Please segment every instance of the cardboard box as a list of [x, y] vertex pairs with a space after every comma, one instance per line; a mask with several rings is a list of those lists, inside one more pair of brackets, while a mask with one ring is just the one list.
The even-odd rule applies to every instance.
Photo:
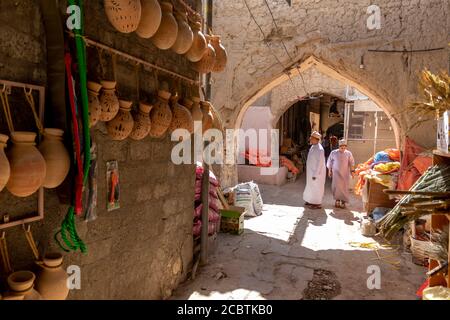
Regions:
[[220, 210], [221, 217], [221, 221], [220, 228], [221, 232], [234, 234], [241, 235], [244, 231], [244, 225], [245, 209], [244, 207], [230, 206], [229, 210], [223, 209]]
[[450, 135], [449, 126], [449, 122], [450, 112], [448, 109], [438, 121], [437, 136], [437, 148], [439, 151], [447, 153], [450, 152], [450, 142], [449, 133]]

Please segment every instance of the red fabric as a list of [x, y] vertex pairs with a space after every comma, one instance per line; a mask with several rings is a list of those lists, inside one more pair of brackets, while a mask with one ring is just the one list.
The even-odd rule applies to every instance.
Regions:
[[429, 279], [427, 279], [420, 287], [416, 293], [417, 296], [421, 298], [423, 297], [423, 292], [429, 285]]
[[293, 162], [284, 156], [281, 156], [280, 158], [281, 162], [281, 165], [288, 168], [288, 170], [295, 174], [297, 174], [299, 173], [299, 169], [295, 166]]
[[250, 162], [250, 164], [260, 167], [270, 167], [272, 163], [271, 161], [271, 157], [269, 156], [261, 156], [267, 154], [267, 152], [260, 151], [258, 150], [251, 149], [246, 151], [244, 155], [246, 159]]
[[428, 168], [432, 166], [433, 161], [431, 156], [418, 156], [413, 162], [414, 167], [416, 168], [421, 175], [423, 175]]
[[412, 166], [413, 161], [415, 160], [418, 155], [424, 151], [424, 148], [419, 145], [412, 140], [408, 137], [406, 137], [404, 149], [403, 154], [401, 161], [401, 165], [398, 182], [397, 189], [406, 191], [410, 189], [420, 176], [420, 172]]

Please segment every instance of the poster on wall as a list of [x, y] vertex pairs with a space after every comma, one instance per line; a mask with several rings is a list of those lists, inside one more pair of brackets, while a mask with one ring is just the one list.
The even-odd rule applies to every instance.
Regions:
[[107, 200], [108, 198], [107, 205], [107, 210], [112, 211], [120, 208], [120, 192], [119, 177], [119, 173], [118, 162], [115, 160], [107, 162]]
[[320, 132], [320, 114], [312, 112], [310, 112], [310, 118], [311, 130], [314, 131]]

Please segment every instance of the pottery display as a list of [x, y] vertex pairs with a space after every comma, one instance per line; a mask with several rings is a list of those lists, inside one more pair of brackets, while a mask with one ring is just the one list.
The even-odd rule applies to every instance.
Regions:
[[1, 134], [0, 135], [0, 190], [1, 192], [6, 185], [9, 179], [10, 175], [10, 167], [9, 162], [5, 154], [4, 150], [6, 146], [7, 142], [9, 138], [8, 136]]
[[186, 57], [189, 61], [193, 62], [197, 62], [201, 60], [207, 49], [207, 41], [204, 35], [201, 30], [201, 24], [202, 23], [198, 22], [196, 23], [191, 25], [191, 28], [193, 32], [193, 43], [191, 47], [187, 53], [186, 52]]
[[194, 37], [193, 32], [191, 28], [188, 23], [186, 13], [183, 14], [177, 11], [176, 15], [176, 19], [178, 24], [178, 30], [177, 39], [175, 43], [171, 48], [171, 49], [178, 54], [183, 54], [187, 53], [193, 44]]
[[116, 81], [100, 81], [103, 88], [99, 99], [101, 108], [100, 120], [105, 122], [110, 121], [116, 116], [118, 112], [120, 107], [118, 98], [115, 91], [116, 85]]
[[88, 109], [89, 115], [89, 126], [92, 127], [96, 125], [100, 118], [101, 112], [101, 107], [99, 97], [100, 91], [102, 87], [101, 85], [95, 82], [88, 82], [87, 87], [88, 87], [89, 111]]
[[139, 111], [137, 115], [134, 119], [134, 126], [132, 131], [129, 137], [134, 140], [141, 140], [148, 136], [151, 128], [150, 112], [153, 106], [149, 104], [141, 102], [139, 106]]
[[136, 34], [142, 38], [146, 38], [147, 39], [153, 36], [157, 31], [160, 25], [162, 17], [162, 12], [160, 4], [157, 0], [141, 0], [142, 10], [141, 19], [137, 29]]
[[104, 0], [104, 6], [107, 18], [116, 30], [123, 33], [130, 33], [136, 30], [140, 22], [141, 18], [142, 9], [140, 0]]
[[31, 132], [13, 132], [11, 135], [12, 147], [8, 150], [7, 155], [10, 165], [10, 177], [6, 187], [9, 192], [15, 196], [20, 197], [26, 197], [31, 195], [37, 191], [43, 184], [46, 176], [46, 163], [44, 158], [35, 146], [36, 133]]
[[39, 146], [39, 150], [46, 162], [46, 175], [44, 180], [43, 187], [51, 189], [61, 185], [69, 173], [71, 160], [70, 156], [63, 142], [63, 137], [64, 131], [59, 129], [47, 128], [44, 131], [43, 140]]
[[8, 276], [7, 281], [8, 285], [11, 290], [9, 293], [10, 299], [7, 300], [12, 300], [11, 298], [15, 297], [19, 298], [17, 300], [25, 300], [42, 300], [42, 296], [34, 289], [34, 284], [36, 277], [34, 273], [29, 271], [17, 271]]
[[185, 129], [191, 133], [194, 131], [193, 125], [193, 121], [192, 116], [188, 109], [182, 105], [178, 103], [178, 96], [174, 95], [171, 100], [172, 112], [173, 115], [171, 124], [169, 128], [169, 132], [171, 133], [177, 129]]
[[171, 94], [164, 89], [158, 90], [158, 96], [153, 108], [150, 113], [151, 127], [149, 134], [153, 137], [162, 137], [166, 132], [171, 124], [172, 120], [172, 112], [169, 106], [169, 101]]
[[119, 111], [114, 119], [108, 122], [106, 125], [109, 136], [114, 140], [119, 141], [126, 139], [130, 135], [132, 131], [134, 126], [134, 122], [133, 118], [131, 114], [131, 108], [134, 102], [129, 101], [121, 100], [119, 101], [120, 107]]
[[210, 109], [210, 105], [208, 102], [202, 101], [200, 103], [201, 110], [203, 115], [202, 126], [202, 132], [205, 133], [205, 132], [213, 127], [213, 121], [214, 121], [212, 112]]
[[221, 72], [225, 70], [227, 63], [228, 59], [227, 52], [224, 46], [222, 45], [220, 36], [214, 35], [215, 36], [211, 36], [211, 44], [213, 47], [215, 51], [216, 55], [216, 59], [214, 65], [212, 69], [213, 72]]
[[162, 0], [161, 5], [162, 13], [162, 17], [160, 25], [157, 31], [151, 40], [155, 46], [162, 50], [166, 50], [172, 47], [175, 43], [177, 39], [178, 33], [178, 24], [173, 14], [173, 5], [170, 3]]
[[194, 63], [194, 69], [200, 73], [207, 73], [211, 72], [215, 64], [216, 58], [216, 54], [214, 48], [211, 43], [210, 36], [206, 36], [208, 43], [207, 49], [200, 61]]
[[43, 264], [40, 265], [41, 269], [36, 278], [35, 283], [35, 288], [40, 294], [44, 300], [65, 300], [69, 293], [69, 289], [67, 285], [67, 281], [68, 277], [67, 273], [62, 267], [63, 262], [63, 258], [61, 254], [57, 253], [52, 253], [50, 254], [46, 254], [43, 260]]

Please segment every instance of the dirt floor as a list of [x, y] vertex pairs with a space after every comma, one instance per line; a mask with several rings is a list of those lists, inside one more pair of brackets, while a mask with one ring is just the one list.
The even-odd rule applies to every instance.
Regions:
[[[311, 210], [303, 207], [302, 195], [304, 187], [304, 179], [300, 178], [297, 182], [287, 184], [281, 187], [260, 185], [264, 202], [264, 210], [262, 216], [245, 219], [245, 233], [241, 236], [220, 234], [214, 255], [210, 256], [208, 265], [198, 269], [195, 280], [188, 280], [175, 291], [173, 299], [288, 299], [292, 300], [311, 299], [321, 300], [330, 299], [416, 299], [415, 292], [425, 280], [425, 269], [412, 263], [411, 256], [398, 246], [387, 247], [376, 251], [359, 247], [360, 243], [375, 243], [376, 239], [362, 236], [360, 232], [360, 220], [363, 215], [361, 199], [353, 195], [348, 209], [335, 209], [328, 182], [323, 210]], [[380, 289], [369, 289], [367, 285], [374, 282], [368, 278], [372, 275], [367, 269], [380, 267]], [[399, 267], [395, 267], [392, 263], [399, 263]]]

